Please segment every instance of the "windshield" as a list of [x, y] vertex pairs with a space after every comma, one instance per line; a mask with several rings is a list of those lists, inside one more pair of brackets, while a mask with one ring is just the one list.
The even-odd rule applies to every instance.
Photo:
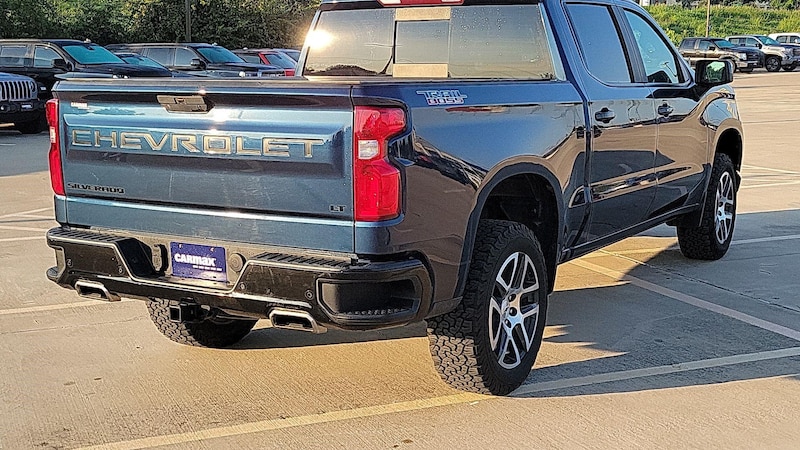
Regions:
[[775, 40], [766, 36], [760, 35], [755, 36], [765, 45], [769, 45], [780, 46], [781, 44]]
[[125, 56], [120, 56], [121, 59], [130, 64], [164, 69], [166, 68], [153, 60], [139, 55], [129, 55]]
[[719, 48], [734, 48], [733, 44], [728, 41], [724, 39], [717, 39], [711, 41]]
[[322, 11], [314, 30], [308, 34], [306, 44], [308, 48], [304, 75], [346, 76], [389, 76], [397, 78], [492, 78], [515, 79], [553, 79], [555, 72], [540, 8], [536, 5], [489, 5], [483, 6], [402, 9], [392, 8]]
[[125, 62], [105, 48], [98, 45], [90, 44], [77, 44], [73, 45], [66, 45], [61, 48], [66, 52], [80, 64], [90, 65], [103, 64], [123, 64]]
[[215, 64], [236, 63], [240, 63], [244, 62], [240, 57], [223, 47], [214, 46], [212, 47], [199, 47], [195, 49], [210, 62]]
[[270, 64], [277, 66], [284, 69], [294, 69], [296, 66], [296, 61], [289, 57], [281, 53], [267, 53], [265, 55]]

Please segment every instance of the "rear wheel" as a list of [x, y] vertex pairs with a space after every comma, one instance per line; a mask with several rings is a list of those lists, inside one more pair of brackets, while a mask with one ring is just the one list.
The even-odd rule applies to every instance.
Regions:
[[718, 153], [715, 157], [711, 179], [707, 190], [705, 203], [703, 207], [701, 224], [692, 227], [678, 226], [677, 231], [679, 246], [682, 253], [688, 258], [708, 260], [716, 260], [724, 256], [728, 249], [732, 238], [736, 215], [736, 194], [737, 190], [735, 169], [731, 160], [727, 154]]
[[780, 62], [781, 62], [780, 58], [776, 56], [770, 56], [765, 59], [765, 69], [769, 72], [776, 72], [780, 70], [781, 66]]
[[173, 341], [183, 344], [192, 346], [218, 348], [230, 346], [244, 338], [252, 329], [258, 321], [251, 319], [236, 319], [225, 317], [216, 317], [213, 313], [210, 318], [196, 322], [177, 322], [170, 320], [170, 306], [177, 306], [180, 302], [160, 299], [152, 299], [147, 302], [151, 319], [160, 332]]
[[782, 66], [782, 68], [783, 70], [789, 72], [793, 71], [797, 67], [797, 63], [793, 63], [788, 65]]
[[456, 389], [498, 395], [507, 394], [522, 384], [530, 372], [540, 347], [545, 323], [548, 294], [548, 284], [543, 255], [536, 237], [530, 229], [519, 223], [484, 219], [480, 223], [463, 299], [457, 308], [449, 313], [429, 319], [428, 326], [431, 353], [437, 369], [443, 380]]

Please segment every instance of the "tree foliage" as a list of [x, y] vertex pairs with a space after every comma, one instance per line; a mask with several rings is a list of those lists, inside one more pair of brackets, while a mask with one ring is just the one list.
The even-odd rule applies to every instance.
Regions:
[[[101, 44], [132, 42], [184, 41], [185, 34], [185, 0], [0, 0], [0, 38], [67, 38], [90, 39]], [[301, 43], [319, 0], [191, 0], [192, 40], [198, 42], [215, 42], [228, 47], [264, 47], [297, 46]]]

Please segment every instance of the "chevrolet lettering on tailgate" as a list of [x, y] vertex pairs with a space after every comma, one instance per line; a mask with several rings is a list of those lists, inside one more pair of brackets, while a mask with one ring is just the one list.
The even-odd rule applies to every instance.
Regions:
[[136, 131], [113, 130], [94, 128], [72, 128], [69, 133], [71, 146], [107, 150], [115, 149], [214, 155], [237, 155], [288, 158], [292, 157], [313, 158], [315, 149], [327, 142], [321, 139], [258, 137], [253, 135], [237, 135]]

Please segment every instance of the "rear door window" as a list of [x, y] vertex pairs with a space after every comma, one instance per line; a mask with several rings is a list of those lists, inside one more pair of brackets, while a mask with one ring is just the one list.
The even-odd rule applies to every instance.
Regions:
[[164, 47], [151, 47], [147, 49], [146, 56], [165, 66], [173, 66], [173, 62], [174, 52], [172, 48]]
[[588, 70], [595, 78], [606, 83], [630, 83], [633, 79], [632, 70], [626, 57], [621, 34], [613, 18], [610, 8], [602, 5], [588, 4], [568, 4], [569, 15], [585, 62]]
[[27, 46], [23, 45], [7, 45], [0, 47], [0, 65], [8, 67], [25, 67], [25, 59], [27, 52]]
[[307, 37], [308, 53], [304, 75], [349, 76], [377, 76], [447, 78], [554, 79], [556, 69], [550, 49], [550, 41], [539, 5], [475, 5], [462, 7], [393, 8], [356, 10], [323, 11], [314, 30]]

